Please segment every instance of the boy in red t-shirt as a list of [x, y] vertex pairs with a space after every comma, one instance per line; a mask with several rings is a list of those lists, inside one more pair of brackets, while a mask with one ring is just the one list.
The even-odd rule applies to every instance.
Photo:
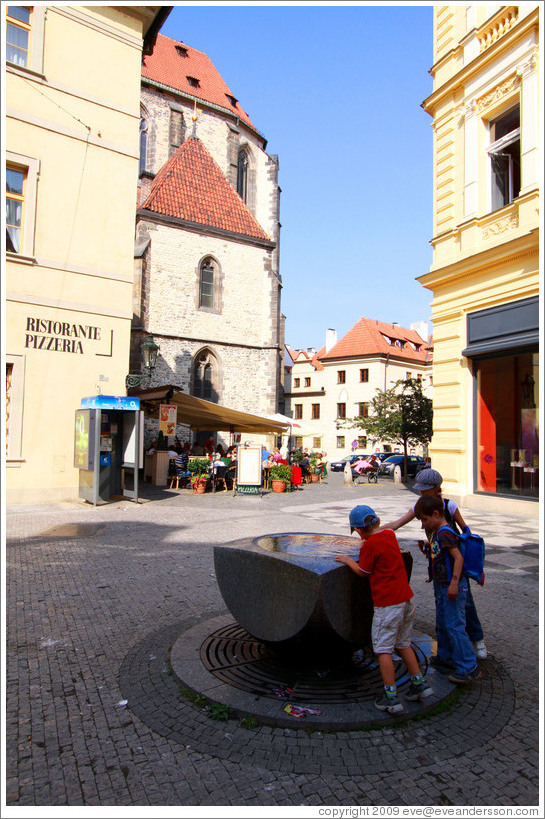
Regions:
[[337, 555], [334, 560], [347, 564], [357, 575], [369, 577], [374, 609], [372, 628], [373, 650], [377, 656], [385, 693], [374, 702], [379, 710], [395, 713], [403, 711], [403, 704], [397, 697], [394, 665], [392, 657], [394, 650], [401, 656], [411, 677], [411, 686], [405, 697], [410, 701], [422, 700], [433, 694], [433, 690], [424, 678], [411, 645], [411, 638], [415, 612], [413, 593], [408, 581], [405, 567], [397, 539], [392, 530], [380, 531], [380, 520], [372, 508], [365, 505], [360, 505], [351, 510], [349, 518], [351, 531], [357, 531], [362, 541], [358, 563], [349, 555]]

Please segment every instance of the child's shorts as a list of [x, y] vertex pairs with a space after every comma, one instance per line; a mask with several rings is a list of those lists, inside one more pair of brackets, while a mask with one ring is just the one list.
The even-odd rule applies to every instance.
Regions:
[[410, 646], [415, 614], [415, 608], [414, 597], [408, 601], [400, 604], [382, 607], [375, 607], [372, 625], [372, 636], [373, 650], [375, 654], [392, 653], [396, 649], [403, 649]]

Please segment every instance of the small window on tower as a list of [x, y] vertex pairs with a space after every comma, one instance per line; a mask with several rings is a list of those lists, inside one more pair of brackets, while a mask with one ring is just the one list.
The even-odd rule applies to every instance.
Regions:
[[187, 48], [183, 47], [185, 46], [178, 45], [175, 48], [177, 53], [181, 56], [184, 57], [188, 57], [188, 53]]
[[190, 76], [187, 76], [187, 78], [188, 82], [191, 87], [198, 88], [200, 87], [200, 83], [198, 79], [194, 77]]
[[233, 107], [237, 107], [238, 100], [233, 96], [229, 94], [226, 94], [226, 96], [228, 100]]

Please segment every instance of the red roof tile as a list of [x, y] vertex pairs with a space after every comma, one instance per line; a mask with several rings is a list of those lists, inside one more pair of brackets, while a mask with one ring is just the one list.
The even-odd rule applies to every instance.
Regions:
[[[171, 88], [188, 94], [198, 100], [209, 102], [231, 112], [256, 130], [248, 115], [242, 108], [207, 55], [187, 45], [158, 34], [153, 54], [145, 56], [142, 68], [142, 77], [158, 82]], [[199, 84], [197, 88], [190, 84], [188, 77], [194, 78]]]
[[[337, 343], [328, 353], [319, 355], [322, 360], [378, 354], [389, 354], [398, 358], [414, 361], [427, 362], [432, 361], [428, 350], [429, 344], [415, 331], [391, 324], [372, 319], [361, 318]], [[404, 345], [393, 344], [389, 341], [397, 342]], [[411, 344], [416, 345], [419, 349], [415, 350]]]
[[150, 194], [142, 204], [141, 208], [186, 221], [220, 229], [263, 240], [271, 241], [200, 140], [192, 136], [183, 143], [159, 171], [152, 184]]

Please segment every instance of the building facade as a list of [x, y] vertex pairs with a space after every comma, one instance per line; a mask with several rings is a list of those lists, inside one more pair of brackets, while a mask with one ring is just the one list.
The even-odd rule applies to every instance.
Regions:
[[286, 383], [286, 409], [294, 421], [293, 434], [296, 445], [326, 452], [328, 459], [340, 458], [349, 453], [355, 440], [358, 449], [368, 451], [393, 451], [397, 448], [392, 442], [377, 440], [367, 435], [365, 428], [357, 429], [342, 426], [345, 420], [369, 414], [376, 391], [389, 389], [398, 381], [410, 378], [421, 381], [424, 394], [430, 398], [432, 393], [432, 347], [425, 322], [415, 324], [409, 329], [371, 319], [363, 318], [338, 341], [335, 329], [326, 332], [326, 345], [320, 350], [290, 350]]
[[[161, 351], [151, 384], [171, 384], [186, 392], [242, 411], [268, 415], [278, 412], [282, 378], [283, 330], [278, 250], [279, 230], [278, 157], [266, 154], [266, 143], [205, 53], [159, 34], [153, 55], [145, 59], [142, 72], [140, 205], [137, 214], [133, 343], [135, 357], [143, 337], [151, 332]], [[191, 437], [183, 426], [176, 431], [181, 439]]]
[[12, 503], [59, 500], [78, 496], [78, 471], [74, 466], [74, 415], [82, 397], [98, 394], [124, 395], [128, 365], [132, 314], [135, 193], [139, 156], [140, 78], [143, 47], [149, 50], [170, 6], [77, 7], [56, 5], [29, 7], [3, 6], [6, 41], [6, 302], [5, 360], [6, 366], [6, 499]]
[[431, 448], [432, 464], [443, 474], [445, 491], [458, 497], [466, 505], [492, 509], [507, 509], [537, 516], [539, 477], [539, 358], [538, 333], [539, 265], [539, 196], [543, 162], [539, 138], [539, 8], [537, 2], [511, 6], [493, 4], [434, 7], [434, 39], [433, 92], [422, 105], [433, 118], [434, 144], [434, 195], [433, 262], [429, 272], [418, 280], [433, 292], [432, 317], [434, 328], [434, 432]]

